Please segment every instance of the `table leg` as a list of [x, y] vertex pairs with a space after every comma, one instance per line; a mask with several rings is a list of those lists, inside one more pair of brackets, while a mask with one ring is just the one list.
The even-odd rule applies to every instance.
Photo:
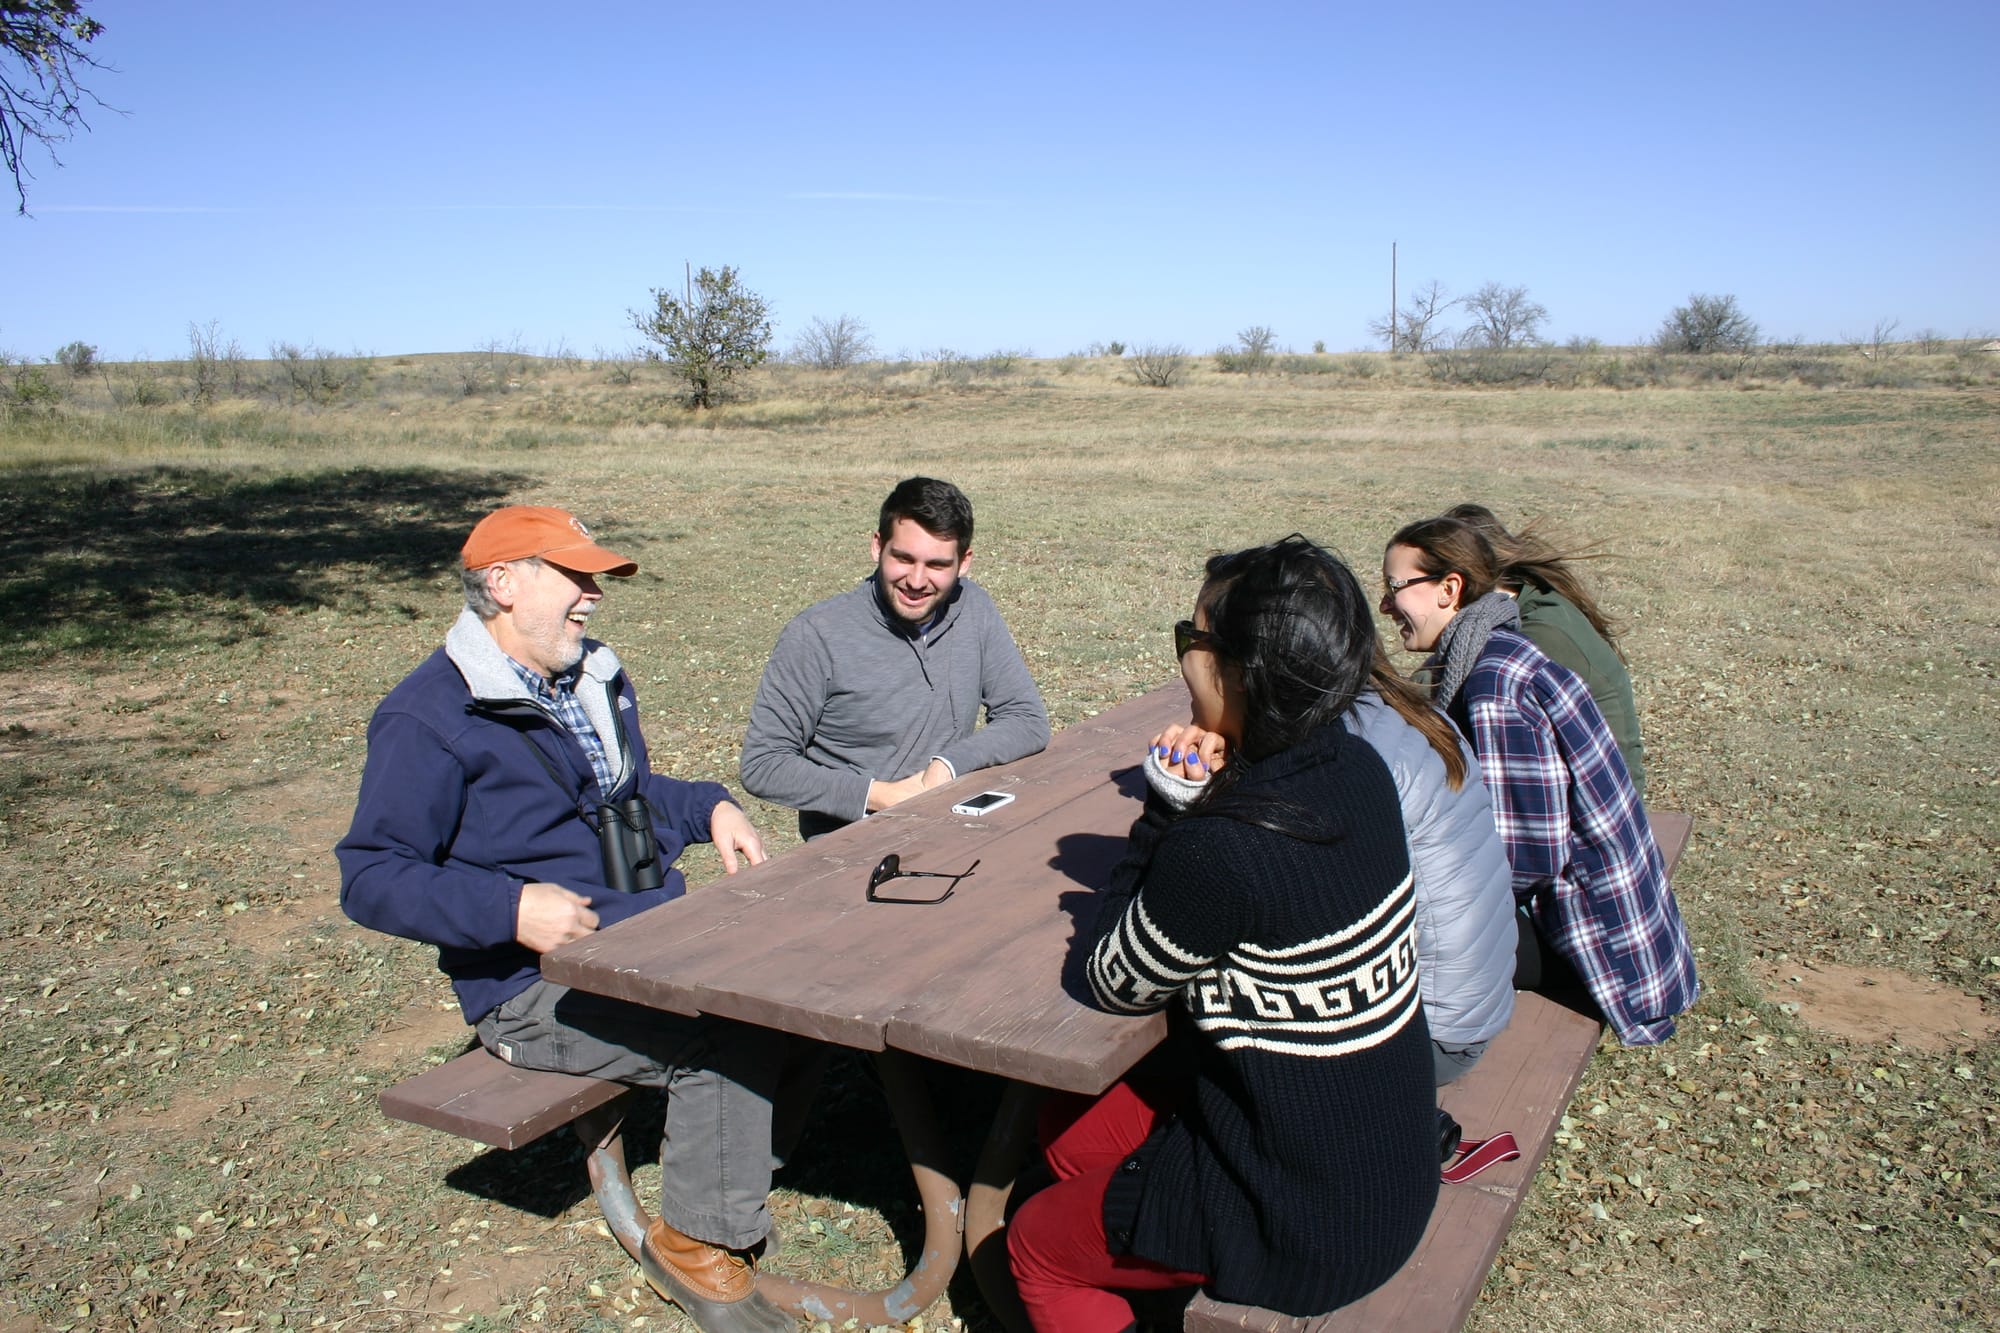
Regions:
[[789, 1311], [838, 1326], [853, 1318], [864, 1327], [907, 1322], [943, 1295], [963, 1249], [964, 1199], [948, 1168], [949, 1159], [917, 1057], [887, 1049], [876, 1055], [887, 1098], [912, 1167], [925, 1218], [924, 1250], [903, 1280], [886, 1291], [864, 1293], [765, 1272], [759, 1273], [758, 1292]]
[[976, 1281], [989, 1309], [1010, 1333], [1029, 1333], [1031, 1326], [1009, 1268], [1005, 1228], [1005, 1213], [1020, 1166], [1032, 1144], [1036, 1118], [1045, 1090], [1030, 1084], [1010, 1080], [977, 1165], [966, 1208], [965, 1243]]
[[588, 1151], [587, 1168], [595, 1197], [611, 1232], [636, 1263], [651, 1218], [639, 1203], [627, 1170], [622, 1137], [623, 1121], [637, 1093], [627, 1092], [572, 1121], [572, 1128]]

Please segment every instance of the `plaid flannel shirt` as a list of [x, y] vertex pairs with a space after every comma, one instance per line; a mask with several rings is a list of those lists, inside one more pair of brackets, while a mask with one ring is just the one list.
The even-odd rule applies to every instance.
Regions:
[[577, 742], [590, 763], [598, 785], [601, 799], [609, 801], [613, 794], [611, 785], [615, 774], [611, 757], [574, 690], [581, 669], [573, 667], [557, 678], [553, 685], [538, 672], [509, 657], [507, 662], [530, 695], [546, 707]]
[[1673, 1016], [1691, 1007], [1699, 992], [1693, 953], [1648, 822], [1609, 728], [1582, 681], [1511, 629], [1492, 632], [1456, 702], [1463, 706], [1511, 865], [1516, 899], [1525, 902], [1544, 937], [1576, 967], [1619, 1039], [1627, 1045], [1653, 1045], [1673, 1035]]

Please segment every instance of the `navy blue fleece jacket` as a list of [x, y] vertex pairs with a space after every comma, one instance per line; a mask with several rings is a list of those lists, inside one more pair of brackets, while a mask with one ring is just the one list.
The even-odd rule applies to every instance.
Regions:
[[[539, 956], [514, 940], [520, 889], [527, 882], [554, 882], [586, 897], [603, 927], [683, 894], [682, 872], [669, 868], [661, 889], [627, 895], [606, 886], [595, 826], [597, 804], [606, 799], [577, 741], [528, 695], [484, 625], [468, 610], [454, 625], [442, 647], [396, 686], [378, 707], [368, 728], [368, 754], [352, 827], [335, 849], [342, 873], [341, 903], [348, 916], [366, 927], [435, 945], [470, 1024], [539, 979]], [[653, 808], [662, 865], [669, 867], [689, 842], [708, 841], [711, 812], [731, 795], [720, 783], [679, 781], [650, 771], [632, 686], [614, 652], [589, 640], [576, 691], [614, 762], [613, 797], [644, 794]], [[611, 724], [613, 700], [624, 725]]]

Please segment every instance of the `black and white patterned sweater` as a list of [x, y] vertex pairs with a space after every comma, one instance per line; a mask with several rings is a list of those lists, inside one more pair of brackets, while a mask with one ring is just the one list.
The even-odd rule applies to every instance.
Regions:
[[[1206, 1289], [1219, 1298], [1309, 1316], [1357, 1299], [1390, 1277], [1412, 1252], [1427, 1223], [1438, 1187], [1432, 1063], [1419, 998], [1412, 881], [1394, 782], [1376, 751], [1335, 724], [1283, 753], [1249, 765], [1221, 803], [1180, 816], [1156, 796], [1132, 831], [1130, 847], [1106, 894], [1087, 973], [1096, 1002], [1111, 1011], [1140, 1012], [1181, 1002], [1172, 1018], [1192, 1085], [1178, 1112], [1131, 1154], [1106, 1194], [1104, 1223], [1113, 1248], [1210, 1277]], [[1261, 808], [1310, 837], [1289, 836], [1223, 812]]]

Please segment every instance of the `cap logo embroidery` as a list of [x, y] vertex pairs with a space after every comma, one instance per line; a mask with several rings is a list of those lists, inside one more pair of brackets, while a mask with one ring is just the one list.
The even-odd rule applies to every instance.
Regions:
[[591, 534], [583, 522], [572, 515], [569, 519], [569, 524], [575, 531], [588, 540], [591, 539]]

